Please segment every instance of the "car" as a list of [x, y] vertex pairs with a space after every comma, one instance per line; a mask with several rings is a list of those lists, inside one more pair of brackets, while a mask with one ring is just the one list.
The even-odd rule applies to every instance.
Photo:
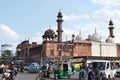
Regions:
[[35, 63], [31, 63], [28, 67], [28, 72], [35, 72], [35, 73], [39, 72], [40, 68], [40, 65], [39, 64], [34, 62]]
[[116, 76], [119, 77], [120, 77], [120, 65], [116, 70]]

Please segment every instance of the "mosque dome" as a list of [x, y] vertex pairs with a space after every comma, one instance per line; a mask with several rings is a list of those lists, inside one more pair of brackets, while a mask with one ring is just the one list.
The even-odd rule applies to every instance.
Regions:
[[46, 30], [43, 36], [43, 38], [56, 38], [57, 36], [53, 30], [51, 29], [47, 29], [49, 30]]
[[80, 41], [83, 40], [84, 40], [81, 34], [81, 30], [77, 36], [76, 35], [76, 40]]
[[114, 43], [114, 39], [112, 37], [108, 37], [106, 40], [106, 42], [110, 43]]
[[101, 41], [101, 38], [99, 34], [98, 33], [94, 33], [91, 37], [92, 41]]
[[89, 34], [88, 39], [90, 39], [92, 41], [101, 41], [101, 37], [100, 36], [96, 31], [96, 30], [95, 28], [95, 32], [91, 37]]

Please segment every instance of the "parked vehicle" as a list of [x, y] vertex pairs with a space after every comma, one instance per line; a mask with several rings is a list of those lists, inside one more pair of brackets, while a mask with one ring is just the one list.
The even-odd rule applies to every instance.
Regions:
[[79, 71], [80, 69], [80, 64], [79, 63], [75, 63], [74, 65], [73, 63], [74, 70]]
[[28, 67], [28, 72], [35, 72], [35, 73], [39, 72], [40, 66], [38, 63], [31, 63]]
[[97, 63], [97, 66], [100, 71], [102, 74], [103, 80], [109, 79], [111, 79], [109, 78], [114, 79], [116, 74], [116, 70], [112, 68], [112, 66], [111, 61], [107, 60], [93, 60], [92, 63], [95, 63], [93, 62]]
[[59, 78], [66, 77], [70, 78], [71, 76], [71, 67], [69, 63], [61, 61], [55, 61], [54, 64], [54, 76], [56, 80], [57, 76]]
[[116, 70], [116, 76], [119, 77], [120, 77], [120, 66], [118, 66], [118, 68]]

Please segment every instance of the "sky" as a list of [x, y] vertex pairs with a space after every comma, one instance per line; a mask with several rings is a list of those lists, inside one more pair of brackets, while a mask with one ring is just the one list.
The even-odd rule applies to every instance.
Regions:
[[115, 43], [120, 43], [120, 0], [0, 0], [0, 45], [4, 44], [8, 44], [13, 45], [15, 51], [16, 46], [23, 41], [29, 39], [30, 42], [34, 42], [35, 41], [39, 44], [43, 43], [41, 42], [43, 41], [41, 36], [43, 35], [46, 30], [50, 28], [55, 31], [56, 35], [57, 26], [57, 22], [56, 22], [59, 9], [62, 13], [63, 17], [63, 41], [72, 39], [72, 35], [73, 33], [76, 37], [79, 33], [80, 30], [84, 39], [88, 38], [89, 33], [91, 36], [95, 31], [95, 27], [97, 31], [97, 33], [101, 36], [103, 43], [108, 38], [109, 34], [109, 30], [108, 30], [110, 18], [113, 22], [115, 39]]

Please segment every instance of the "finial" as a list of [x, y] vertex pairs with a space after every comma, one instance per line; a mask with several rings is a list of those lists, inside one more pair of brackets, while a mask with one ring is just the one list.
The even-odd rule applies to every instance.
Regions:
[[51, 29], [51, 26], [49, 26], [49, 29]]
[[79, 35], [81, 35], [81, 28], [79, 31]]
[[110, 21], [112, 21], [112, 18], [110, 18]]
[[62, 15], [61, 9], [59, 9], [58, 16], [56, 17], [60, 18], [64, 17]]
[[109, 25], [113, 25], [112, 19], [110, 17]]
[[59, 9], [59, 12], [61, 12], [61, 9]]
[[95, 27], [95, 33], [97, 33], [97, 29]]

